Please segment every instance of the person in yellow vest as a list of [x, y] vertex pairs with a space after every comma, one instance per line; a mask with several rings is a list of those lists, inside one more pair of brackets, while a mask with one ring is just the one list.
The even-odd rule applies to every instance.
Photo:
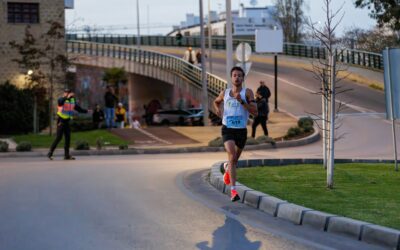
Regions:
[[116, 117], [116, 121], [118, 129], [119, 128], [124, 128], [126, 120], [126, 109], [124, 108], [122, 103], [118, 103], [118, 106], [115, 113]]
[[82, 108], [76, 103], [76, 99], [73, 92], [69, 89], [65, 89], [62, 97], [58, 99], [57, 120], [57, 134], [55, 139], [51, 146], [47, 156], [51, 161], [53, 158], [53, 153], [58, 144], [61, 141], [63, 134], [65, 138], [64, 147], [65, 156], [64, 154], [64, 160], [75, 160], [75, 158], [71, 156], [69, 151], [70, 143], [70, 134], [71, 136], [70, 126], [69, 122], [73, 117], [74, 112], [77, 111], [81, 113], [87, 113], [88, 111]]

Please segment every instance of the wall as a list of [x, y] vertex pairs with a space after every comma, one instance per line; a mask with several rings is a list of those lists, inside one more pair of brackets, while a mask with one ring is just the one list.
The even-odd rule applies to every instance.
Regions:
[[[22, 69], [20, 69], [16, 63], [11, 60], [20, 57], [16, 51], [9, 46], [9, 42], [14, 40], [18, 43], [21, 43], [25, 35], [26, 24], [9, 24], [7, 21], [7, 2], [39, 3], [39, 24], [31, 24], [31, 33], [37, 38], [39, 38], [41, 34], [49, 29], [48, 21], [52, 20], [60, 22], [63, 26], [65, 24], [64, 11], [64, 0], [0, 0], [0, 66], [0, 84], [3, 84], [6, 80], [10, 80], [14, 84], [20, 87], [24, 87], [25, 83], [24, 82], [26, 72]], [[58, 51], [65, 51], [65, 40], [63, 38], [57, 43]]]

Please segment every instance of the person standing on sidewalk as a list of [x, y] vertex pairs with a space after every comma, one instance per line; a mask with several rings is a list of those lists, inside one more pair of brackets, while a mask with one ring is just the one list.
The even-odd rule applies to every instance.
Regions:
[[69, 89], [65, 89], [62, 97], [58, 99], [58, 103], [57, 116], [58, 116], [57, 123], [57, 134], [55, 139], [51, 146], [47, 156], [51, 160], [53, 160], [53, 153], [58, 144], [61, 140], [64, 134], [64, 153], [65, 151], [64, 160], [75, 160], [75, 158], [71, 156], [69, 150], [71, 133], [69, 121], [72, 119], [74, 111], [77, 111], [81, 113], [87, 113], [88, 111], [82, 108], [76, 103], [76, 99], [73, 92]]
[[262, 95], [260, 90], [259, 89], [256, 93], [257, 112], [257, 116], [255, 116], [252, 126], [252, 133], [251, 135], [254, 139], [255, 137], [257, 125], [261, 124], [263, 131], [265, 136], [268, 136], [267, 122], [268, 118], [269, 110], [268, 104], [266, 100]]
[[[225, 148], [228, 155], [228, 162], [224, 164], [225, 173], [224, 176], [224, 181], [226, 185], [231, 185], [231, 201], [233, 202], [241, 199], [240, 198], [235, 188], [236, 180], [236, 169], [239, 158], [245, 146], [247, 138], [247, 124], [249, 116], [249, 113], [256, 115], [257, 109], [254, 99], [254, 95], [251, 89], [243, 88], [243, 83], [245, 74], [242, 68], [238, 67], [232, 67], [231, 72], [232, 88], [229, 88], [221, 92], [218, 97], [214, 101], [214, 107], [218, 116], [222, 117], [222, 136]], [[223, 109], [221, 109], [221, 103], [223, 103]]]
[[115, 106], [118, 101], [118, 98], [114, 95], [114, 91], [112, 87], [111, 86], [107, 86], [106, 88], [106, 92], [104, 98], [105, 102], [105, 106], [106, 126], [108, 129], [116, 127], [115, 126]]

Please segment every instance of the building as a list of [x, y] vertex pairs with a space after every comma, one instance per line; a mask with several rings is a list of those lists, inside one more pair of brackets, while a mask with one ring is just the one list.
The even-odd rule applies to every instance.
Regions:
[[[255, 29], [273, 29], [280, 26], [275, 17], [276, 9], [274, 6], [268, 6], [260, 8], [252, 7], [245, 7], [242, 4], [240, 10], [232, 10], [231, 16], [232, 16], [233, 35], [238, 36], [255, 36]], [[216, 14], [215, 12], [210, 15], [211, 17], [211, 35], [216, 36], [226, 36], [226, 12], [219, 12], [217, 21], [215, 18]], [[194, 24], [185, 26], [181, 25], [180, 27], [174, 26], [172, 31], [167, 35], [175, 36], [179, 29], [184, 36], [200, 36], [200, 27], [198, 22]], [[208, 34], [208, 29], [206, 26], [205, 33]], [[207, 19], [205, 19], [205, 24], [207, 24]], [[187, 24], [187, 21], [182, 23]]]
[[[0, 66], [0, 84], [3, 84], [7, 80], [23, 89], [25, 82], [26, 70], [22, 69], [12, 60], [20, 57], [16, 50], [10, 47], [9, 43], [13, 41], [20, 43], [24, 40], [26, 26], [30, 25], [32, 34], [36, 38], [39, 45], [43, 45], [40, 36], [49, 30], [50, 25], [48, 22], [56, 21], [65, 27], [65, 17], [64, 13], [66, 8], [73, 8], [74, 4], [74, 0], [0, 0]], [[65, 39], [59, 39], [56, 43], [57, 51], [65, 51]]]

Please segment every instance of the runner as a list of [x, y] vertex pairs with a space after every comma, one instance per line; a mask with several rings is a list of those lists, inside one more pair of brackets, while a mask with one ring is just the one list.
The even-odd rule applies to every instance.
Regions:
[[[238, 67], [232, 67], [231, 72], [232, 88], [229, 88], [221, 92], [218, 97], [214, 101], [214, 105], [217, 115], [223, 118], [222, 135], [224, 145], [228, 155], [228, 162], [224, 164], [225, 173], [224, 174], [224, 181], [226, 185], [231, 185], [231, 201], [234, 202], [240, 199], [235, 187], [236, 179], [236, 171], [237, 163], [246, 143], [247, 137], [247, 124], [249, 116], [249, 113], [256, 115], [257, 111], [257, 107], [254, 100], [254, 95], [251, 89], [243, 88], [244, 74], [245, 74], [242, 68]], [[219, 105], [223, 102], [223, 108]]]

